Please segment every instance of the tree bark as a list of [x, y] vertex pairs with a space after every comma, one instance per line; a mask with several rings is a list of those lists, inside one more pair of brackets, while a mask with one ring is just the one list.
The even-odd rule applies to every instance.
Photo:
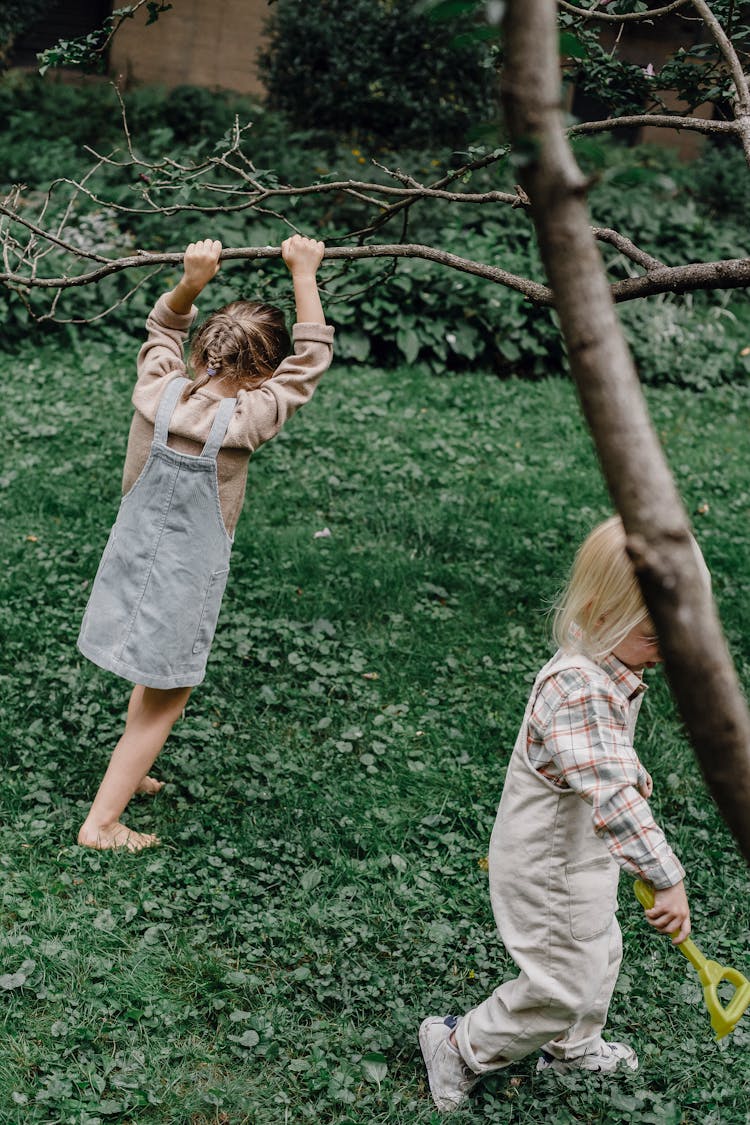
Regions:
[[721, 812], [750, 864], [750, 718], [703, 573], [695, 553], [686, 514], [647, 411], [635, 368], [619, 323], [591, 226], [585, 196], [587, 185], [565, 137], [560, 100], [561, 87], [555, 0], [508, 0], [505, 22], [506, 64], [500, 81], [507, 123], [520, 168], [521, 183], [530, 198], [533, 221], [578, 392], [612, 499], [622, 518], [644, 598], [656, 626], [668, 679], [706, 780]]

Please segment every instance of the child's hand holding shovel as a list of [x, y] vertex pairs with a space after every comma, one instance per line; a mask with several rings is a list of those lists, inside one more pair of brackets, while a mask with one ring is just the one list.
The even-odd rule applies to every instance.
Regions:
[[654, 905], [650, 908], [645, 910], [645, 915], [649, 923], [661, 933], [670, 934], [674, 945], [679, 945], [690, 935], [691, 928], [689, 907], [683, 881], [671, 887], [660, 890], [654, 890]]

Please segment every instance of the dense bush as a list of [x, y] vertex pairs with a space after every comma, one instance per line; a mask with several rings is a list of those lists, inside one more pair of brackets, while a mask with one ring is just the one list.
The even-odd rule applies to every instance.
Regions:
[[[344, 364], [422, 362], [435, 371], [478, 369], [536, 377], [565, 370], [560, 336], [552, 312], [534, 307], [518, 294], [475, 277], [411, 258], [392, 263], [379, 259], [325, 269], [326, 307], [338, 330], [338, 356]], [[627, 149], [607, 141], [578, 141], [576, 155], [595, 181], [590, 200], [594, 222], [632, 233], [642, 247], [669, 264], [748, 254], [743, 205], [749, 179], [741, 166], [725, 186], [715, 178], [721, 162], [713, 152], [688, 167], [656, 148]], [[133, 145], [140, 151], [191, 158], [211, 151], [239, 113], [241, 121], [254, 121], [247, 145], [259, 175], [300, 184], [332, 176], [370, 178], [384, 175], [370, 163], [371, 149], [330, 138], [323, 149], [314, 148], [310, 133], [293, 133], [285, 118], [239, 99], [184, 87], [169, 94], [145, 88], [127, 97]], [[644, 382], [700, 388], [747, 377], [750, 365], [750, 302], [744, 292], [655, 298], [620, 306], [621, 317]], [[9, 180], [26, 182], [32, 195], [55, 175], [79, 175], [88, 165], [85, 143], [109, 151], [121, 141], [118, 106], [107, 86], [80, 89], [36, 82], [0, 84], [0, 162]], [[109, 213], [88, 200], [80, 200], [66, 223], [65, 235], [83, 247], [116, 256], [138, 248], [179, 249], [189, 240], [212, 233], [228, 245], [277, 244], [289, 230], [272, 216], [239, 211], [207, 217], [194, 213], [142, 216]], [[530, 277], [543, 277], [531, 223], [523, 211], [441, 203], [411, 210], [407, 238]], [[228, 264], [212, 285], [209, 300], [219, 303], [241, 292], [288, 305], [290, 289], [286, 272], [279, 262]], [[344, 196], [299, 198], [293, 213], [297, 227], [332, 242], [362, 221], [358, 205]], [[58, 314], [75, 318], [99, 314], [129, 291], [137, 277], [116, 274], [95, 288], [68, 290], [60, 302]], [[135, 330], [161, 287], [174, 283], [175, 271], [163, 271], [97, 327], [99, 333]], [[88, 184], [131, 208], [142, 200], [142, 185], [135, 170], [126, 168], [101, 172]], [[452, 156], [447, 150], [377, 153], [387, 164], [407, 168], [426, 181], [439, 176]], [[5, 339], [11, 341], [29, 331], [29, 316], [21, 300], [0, 291]], [[512, 186], [512, 169], [476, 171], [468, 186], [473, 190]], [[612, 277], [627, 277], [634, 268], [616, 250], [602, 247]], [[387, 228], [377, 233], [377, 241], [397, 240], [401, 232]], [[49, 325], [33, 327], [36, 333], [57, 331]], [[46, 258], [47, 269], [55, 269], [55, 253]], [[720, 209], [725, 188], [728, 206]]]
[[392, 145], [456, 142], [464, 139], [469, 126], [486, 118], [491, 97], [492, 69], [478, 54], [476, 42], [462, 46], [456, 43], [457, 23], [434, 23], [410, 0], [321, 0], [313, 5], [304, 0], [276, 0], [269, 23], [269, 45], [259, 57], [270, 106], [285, 112], [297, 127], [336, 131]]
[[[22, 180], [29, 185], [41, 184], [66, 171], [59, 167], [60, 151], [50, 158], [48, 146], [53, 141], [69, 155], [65, 159], [73, 171], [80, 171], [85, 155], [82, 151], [84, 144], [105, 151], [125, 145], [118, 102], [110, 84], [99, 80], [90, 81], [83, 88], [47, 78], [11, 72], [0, 80], [0, 150], [2, 154], [2, 178], [6, 181]], [[227, 92], [211, 93], [199, 87], [181, 86], [168, 91], [158, 87], [141, 87], [127, 94], [128, 123], [138, 145], [154, 134], [161, 144], [165, 139], [160, 130], [168, 130], [167, 151], [172, 143], [190, 145], [217, 140], [230, 126], [236, 114], [244, 120], [252, 120], [259, 112], [256, 103], [247, 97]]]
[[718, 143], [709, 147], [700, 161], [696, 163], [690, 189], [712, 215], [734, 223], [747, 225], [747, 217], [750, 212], [750, 177], [745, 156], [741, 149], [724, 143]]

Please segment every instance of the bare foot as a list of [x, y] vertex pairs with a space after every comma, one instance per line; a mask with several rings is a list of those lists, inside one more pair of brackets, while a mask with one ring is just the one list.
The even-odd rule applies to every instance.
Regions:
[[97, 826], [90, 827], [84, 824], [79, 832], [77, 841], [79, 845], [99, 850], [104, 850], [122, 848], [131, 852], [136, 852], [161, 843], [156, 835], [136, 832], [127, 828], [124, 824], [118, 822], [107, 827]]
[[164, 786], [164, 782], [150, 776], [146, 775], [135, 789], [135, 794], [148, 795], [156, 795]]

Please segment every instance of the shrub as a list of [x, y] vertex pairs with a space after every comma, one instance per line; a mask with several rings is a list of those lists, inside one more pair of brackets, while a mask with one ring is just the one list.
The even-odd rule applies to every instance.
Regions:
[[260, 54], [260, 66], [269, 95], [269, 105], [286, 113], [296, 127], [335, 131], [390, 145], [459, 142], [473, 122], [489, 116], [492, 70], [479, 55], [475, 42], [461, 47], [455, 40], [457, 23], [437, 24], [418, 11], [412, 0], [321, 0], [313, 5], [304, 0], [276, 0], [269, 23], [270, 45]]
[[745, 156], [741, 149], [723, 143], [715, 143], [707, 146], [701, 160], [696, 163], [691, 183], [685, 185], [700, 204], [716, 217], [746, 225], [747, 216], [750, 211], [750, 177]]
[[708, 308], [704, 301], [696, 302], [689, 298], [678, 300], [667, 296], [644, 302], [633, 302], [620, 308], [620, 317], [642, 381], [651, 385], [671, 384], [696, 390], [704, 390], [728, 382], [747, 382], [750, 371], [749, 357], [745, 354], [750, 336], [750, 302], [739, 297], [729, 308], [720, 303]]

